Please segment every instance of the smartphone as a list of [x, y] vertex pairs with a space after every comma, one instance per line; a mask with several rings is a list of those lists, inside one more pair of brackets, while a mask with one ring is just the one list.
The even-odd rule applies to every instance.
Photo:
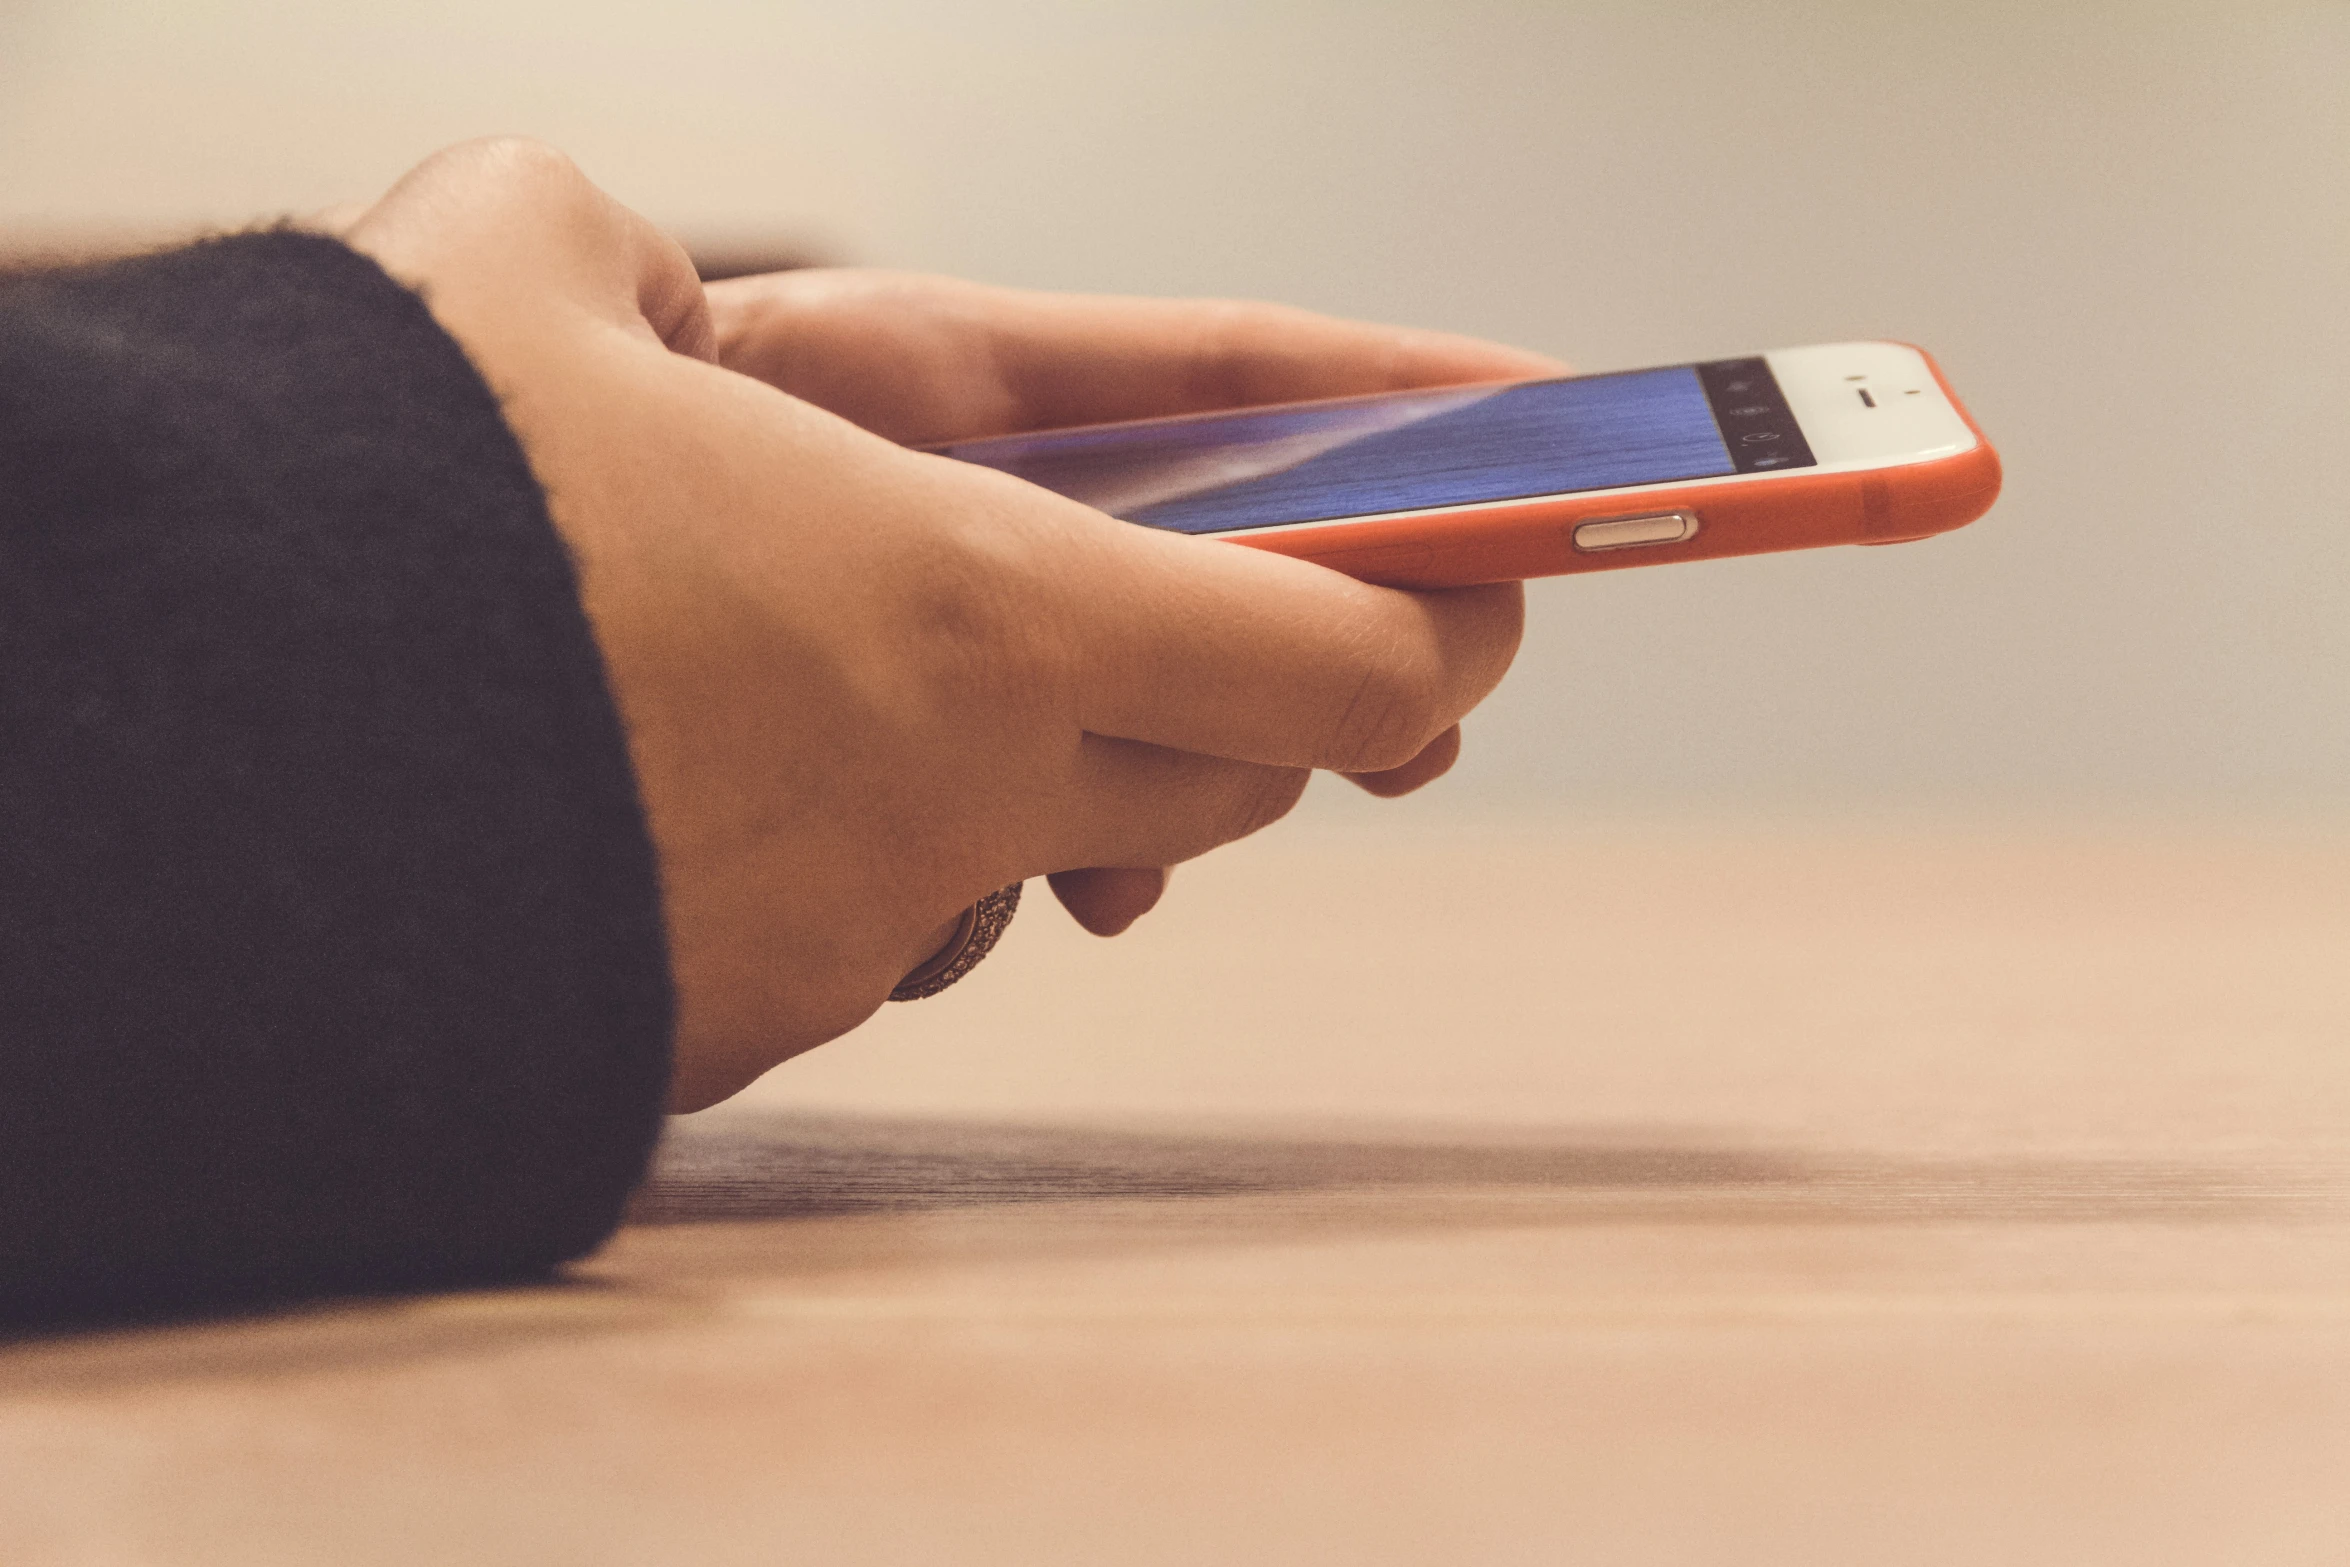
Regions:
[[1997, 457], [1926, 352], [1902, 343], [1871, 341], [1808, 346], [1728, 359], [1620, 372], [1409, 391], [1087, 426], [944, 444], [929, 449], [1013, 474], [1137, 524], [1219, 539], [1308, 559], [1383, 585], [1441, 587], [1840, 544], [1881, 544], [1922, 538], [1969, 523], [1989, 509], [2001, 484]]

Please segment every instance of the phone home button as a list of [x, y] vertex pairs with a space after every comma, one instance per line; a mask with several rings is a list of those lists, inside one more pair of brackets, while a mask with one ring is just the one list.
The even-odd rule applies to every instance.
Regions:
[[1594, 552], [1684, 542], [1698, 533], [1698, 518], [1692, 510], [1676, 511], [1586, 522], [1572, 529], [1572, 542], [1577, 551]]

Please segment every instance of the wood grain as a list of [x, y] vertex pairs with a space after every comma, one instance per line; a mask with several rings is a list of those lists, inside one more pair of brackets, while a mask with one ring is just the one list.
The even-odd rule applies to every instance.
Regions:
[[678, 1125], [622, 1236], [563, 1285], [39, 1341], [0, 1348], [0, 1560], [9, 1563], [1462, 1562], [2340, 1563], [2350, 1545], [2350, 837], [2318, 828], [2084, 830], [1531, 826], [1447, 833], [1293, 830], [1184, 871], [1164, 909], [1115, 943], [1082, 937], [1040, 902], [975, 978], [776, 1073], [733, 1105]]

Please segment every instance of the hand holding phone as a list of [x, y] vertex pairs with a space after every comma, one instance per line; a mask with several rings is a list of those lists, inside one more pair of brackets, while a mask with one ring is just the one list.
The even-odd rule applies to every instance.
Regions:
[[1634, 371], [1417, 390], [1087, 426], [937, 445], [939, 453], [1006, 471], [1139, 525], [1222, 539], [1322, 563], [1369, 581], [1423, 589], [1845, 543], [1890, 543], [1957, 528], [1988, 511], [2001, 484], [1998, 458], [1923, 350], [1892, 342], [1851, 342]]

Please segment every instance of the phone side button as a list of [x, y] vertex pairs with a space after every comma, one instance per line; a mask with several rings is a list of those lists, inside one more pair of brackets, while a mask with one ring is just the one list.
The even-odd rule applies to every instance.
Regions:
[[1593, 552], [1683, 542], [1695, 536], [1700, 528], [1697, 516], [1693, 511], [1679, 510], [1671, 512], [1585, 522], [1575, 527], [1571, 535], [1573, 545], [1578, 551]]

